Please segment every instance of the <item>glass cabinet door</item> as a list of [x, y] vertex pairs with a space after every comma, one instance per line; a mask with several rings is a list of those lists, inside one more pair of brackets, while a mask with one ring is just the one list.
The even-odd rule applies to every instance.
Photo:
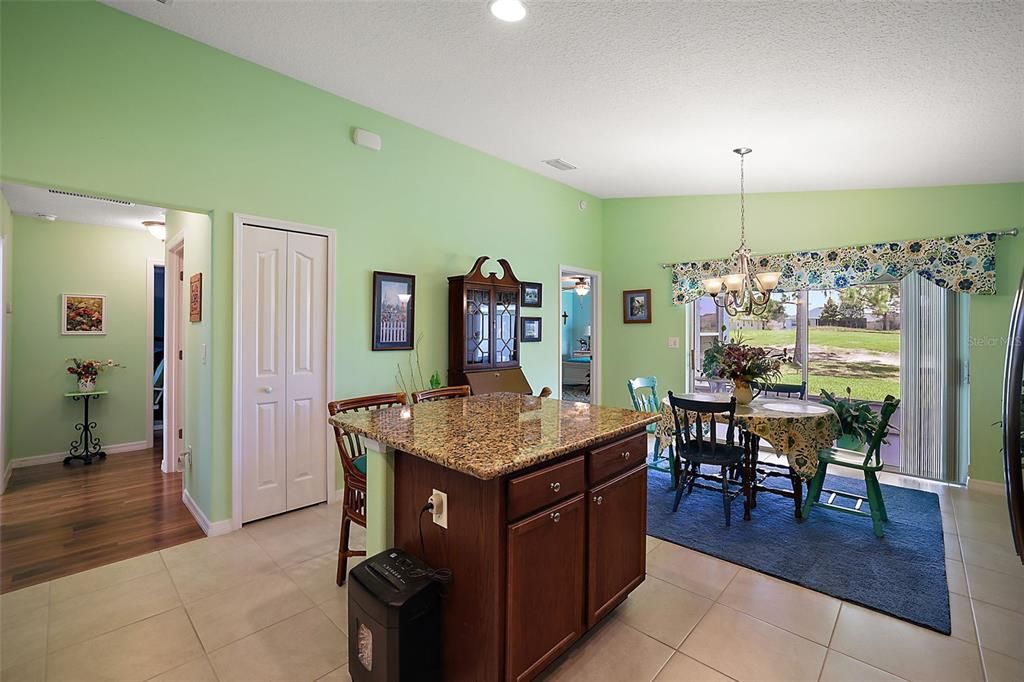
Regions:
[[465, 294], [465, 368], [485, 368], [491, 366], [491, 290], [487, 288], [467, 288]]
[[519, 315], [518, 302], [519, 294], [518, 290], [496, 289], [495, 302], [495, 366], [517, 365], [519, 361], [518, 354], [518, 337]]

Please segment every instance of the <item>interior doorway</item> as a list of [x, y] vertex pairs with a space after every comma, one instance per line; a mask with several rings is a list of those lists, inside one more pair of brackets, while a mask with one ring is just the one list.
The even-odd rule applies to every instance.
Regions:
[[184, 370], [185, 360], [183, 351], [184, 313], [184, 259], [185, 247], [184, 234], [180, 233], [167, 243], [164, 283], [164, 343], [161, 404], [163, 409], [162, 416], [162, 445], [163, 451], [162, 470], [166, 473], [180, 470], [179, 455], [183, 452], [184, 420], [183, 400], [184, 394]]
[[600, 398], [600, 274], [595, 271], [561, 265], [559, 273], [559, 386], [561, 400], [599, 404]]
[[146, 432], [149, 446], [162, 458], [163, 442], [164, 356], [165, 296], [165, 267], [163, 259], [150, 259], [147, 264], [147, 301], [148, 305], [147, 324], [147, 375], [151, 378], [147, 385], [146, 398], [150, 405], [146, 413]]

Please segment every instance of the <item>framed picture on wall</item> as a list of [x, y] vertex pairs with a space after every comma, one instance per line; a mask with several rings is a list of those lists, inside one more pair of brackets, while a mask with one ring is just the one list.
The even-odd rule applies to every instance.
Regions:
[[537, 282], [521, 282], [521, 303], [522, 307], [531, 307], [538, 308], [542, 307], [542, 284]]
[[106, 318], [105, 295], [62, 294], [61, 301], [62, 310], [61, 319], [61, 334], [66, 335], [106, 335]]
[[372, 340], [372, 350], [412, 350], [414, 343], [415, 275], [375, 271], [373, 277], [372, 322], [373, 335]]
[[628, 324], [631, 323], [652, 323], [651, 296], [651, 289], [644, 289], [642, 290], [627, 290], [623, 292], [623, 322]]
[[540, 342], [542, 339], [542, 318], [538, 317], [522, 317], [522, 325], [521, 342]]
[[190, 322], [200, 322], [202, 319], [202, 273], [196, 273], [190, 277], [189, 302], [189, 318]]

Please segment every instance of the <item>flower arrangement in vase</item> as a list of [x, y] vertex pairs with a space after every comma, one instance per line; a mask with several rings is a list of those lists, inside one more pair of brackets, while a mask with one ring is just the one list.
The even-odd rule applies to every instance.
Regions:
[[79, 392], [86, 393], [95, 391], [95, 383], [97, 378], [100, 373], [109, 369], [125, 367], [109, 359], [105, 361], [100, 360], [73, 358], [68, 358], [67, 361], [71, 363], [66, 369], [68, 373], [76, 376], [78, 381]]
[[703, 371], [706, 376], [721, 379], [731, 380], [734, 385], [734, 395], [738, 404], [749, 404], [754, 398], [750, 384], [753, 380], [767, 383], [775, 383], [781, 376], [781, 361], [765, 348], [748, 345], [739, 340], [724, 344], [716, 341], [705, 352], [703, 358]]

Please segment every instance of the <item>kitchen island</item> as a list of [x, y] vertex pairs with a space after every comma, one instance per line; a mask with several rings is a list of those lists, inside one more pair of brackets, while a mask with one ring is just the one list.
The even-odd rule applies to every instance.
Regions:
[[[363, 435], [368, 451], [368, 555], [395, 546], [421, 557], [434, 568], [449, 568], [453, 575], [443, 600], [443, 663], [445, 680], [525, 680], [536, 676], [643, 581], [645, 574], [647, 424], [657, 421], [657, 415], [509, 393], [498, 393], [332, 417], [342, 428]], [[434, 490], [447, 494], [447, 529], [435, 524], [429, 512], [420, 514]]]

